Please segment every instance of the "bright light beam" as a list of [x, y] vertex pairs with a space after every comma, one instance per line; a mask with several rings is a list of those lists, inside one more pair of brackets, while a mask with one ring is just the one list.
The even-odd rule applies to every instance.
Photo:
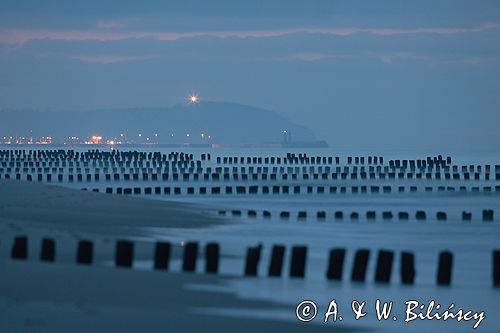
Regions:
[[189, 104], [198, 104], [199, 102], [199, 96], [196, 94], [191, 94], [188, 99], [189, 100]]

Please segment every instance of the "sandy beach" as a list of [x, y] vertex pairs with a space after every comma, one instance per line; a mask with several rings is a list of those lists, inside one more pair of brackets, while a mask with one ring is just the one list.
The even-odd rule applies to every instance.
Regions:
[[45, 185], [3, 180], [0, 184], [0, 263], [2, 270], [0, 277], [0, 332], [198, 332], [210, 327], [210, 331], [225, 332], [241, 331], [246, 332], [273, 332], [277, 331], [296, 332], [332, 331], [332, 327], [312, 326], [289, 321], [251, 318], [243, 316], [222, 316], [206, 313], [218, 309], [238, 309], [242, 314], [247, 309], [282, 311], [293, 313], [291, 307], [267, 301], [257, 301], [242, 299], [231, 293], [226, 292], [202, 291], [208, 287], [217, 289], [233, 278], [221, 276], [168, 272], [141, 271], [97, 265], [89, 266], [80, 266], [72, 262], [71, 248], [63, 246], [55, 263], [40, 263], [37, 258], [38, 250], [32, 248], [29, 260], [9, 259], [13, 235], [25, 235], [32, 239], [44, 235], [56, 235], [56, 239], [71, 237], [113, 238], [117, 235], [126, 236], [136, 235], [143, 226], [152, 226], [166, 228], [203, 228], [235, 222], [214, 217], [209, 207], [133, 198], [118, 197]]
[[208, 207], [178, 203], [162, 202], [137, 198], [111, 196], [104, 194], [70, 189], [42, 184], [1, 180], [0, 185], [0, 219], [4, 225], [9, 223], [18, 226], [58, 229], [62, 229], [66, 231], [97, 231], [101, 234], [122, 232], [143, 227], [188, 228], [195, 228], [206, 227], [229, 222], [215, 217], [215, 212]]
[[243, 310], [268, 308], [290, 310], [277, 304], [239, 299], [231, 294], [189, 290], [189, 285], [215, 285], [222, 284], [224, 279], [216, 277], [186, 274], [132, 271], [112, 268], [78, 267], [74, 265], [49, 264], [18, 262], [6, 262], [3, 258], [0, 278], [0, 331], [5, 332], [196, 332], [206, 331], [209, 326], [209, 332], [305, 332], [335, 332], [340, 331], [330, 326], [316, 326], [276, 320], [207, 315], [198, 311], [205, 309], [230, 308]]

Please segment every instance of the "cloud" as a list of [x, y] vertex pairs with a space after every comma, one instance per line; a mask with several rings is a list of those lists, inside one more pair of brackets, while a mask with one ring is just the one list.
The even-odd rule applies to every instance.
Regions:
[[295, 53], [290, 56], [283, 57], [277, 58], [277, 60], [284, 61], [293, 60], [297, 60], [306, 62], [310, 62], [335, 59], [336, 60], [350, 60], [363, 57], [363, 53], [356, 53], [334, 52], [314, 52], [306, 51], [304, 52]]
[[285, 61], [295, 60], [307, 62], [312, 62], [324, 60], [351, 60], [364, 61], [372, 59], [376, 59], [382, 63], [388, 65], [404, 61], [411, 61], [426, 62], [430, 64], [436, 65], [440, 64], [445, 65], [451, 65], [455, 64], [462, 65], [477, 65], [488, 64], [495, 65], [500, 64], [500, 59], [493, 57], [469, 56], [448, 56], [444, 60], [442, 56], [427, 54], [419, 54], [411, 52], [406, 52], [403, 51], [399, 52], [352, 52], [348, 53], [334, 52], [302, 52], [283, 57], [279, 57], [274, 60]]
[[104, 55], [86, 56], [80, 55], [82, 56], [74, 56], [71, 58], [84, 62], [100, 64], [110, 64], [122, 62], [135, 61], [146, 60], [151, 59], [156, 57], [152, 56], [130, 56], [108, 55]]
[[383, 63], [387, 64], [391, 64], [395, 62], [395, 61], [416, 60], [430, 60], [430, 57], [421, 55], [417, 55], [412, 53], [406, 52], [398, 52], [396, 53], [377, 54], [376, 57]]
[[304, 52], [293, 55], [292, 58], [304, 61], [314, 61], [323, 60], [331, 57], [330, 56], [330, 55], [326, 53], [316, 52]]
[[460, 65], [478, 65], [487, 64], [496, 65], [496, 66], [500, 65], [500, 59], [497, 57], [482, 57], [474, 56], [476, 57], [470, 56], [472, 57], [465, 57], [449, 60], [442, 61], [443, 64]]
[[481, 32], [500, 28], [500, 24], [492, 23], [474, 27], [444, 27], [412, 28], [408, 29], [398, 28], [302, 28], [284, 29], [225, 31], [199, 31], [195, 32], [143, 31], [109, 31], [110, 28], [116, 27], [120, 24], [113, 21], [101, 24], [101, 28], [105, 28], [105, 30], [75, 30], [53, 29], [24, 29], [6, 30], [0, 31], [0, 43], [15, 44], [22, 44], [32, 40], [41, 40], [46, 39], [53, 40], [76, 41], [84, 41], [88, 40], [97, 41], [112, 41], [128, 39], [137, 39], [146, 38], [164, 41], [169, 41], [202, 36], [208, 36], [221, 38], [234, 37], [244, 38], [253, 37], [257, 38], [261, 37], [274, 37], [298, 33], [314, 33], [327, 35], [346, 36], [352, 35], [358, 33], [365, 33], [382, 36], [386, 36], [410, 34], [439, 34], [443, 35], [452, 34]]

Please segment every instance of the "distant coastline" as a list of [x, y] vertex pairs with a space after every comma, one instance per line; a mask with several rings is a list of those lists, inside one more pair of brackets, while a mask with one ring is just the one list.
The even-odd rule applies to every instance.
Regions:
[[234, 144], [227, 144], [209, 143], [205, 144], [201, 143], [162, 143], [146, 144], [138, 143], [130, 144], [126, 143], [122, 144], [108, 144], [104, 143], [100, 144], [83, 144], [78, 143], [74, 144], [63, 144], [59, 143], [41, 144], [27, 144], [23, 143], [19, 144], [4, 144], [0, 143], [0, 149], [7, 148], [58, 148], [69, 148], [73, 147], [82, 148], [84, 147], [89, 149], [96, 148], [112, 148], [116, 149], [123, 148], [215, 148], [213, 149], [220, 148], [328, 148], [329, 146], [326, 141], [303, 141], [301, 142], [262, 143]]
[[282, 142], [298, 144], [306, 141], [308, 147], [318, 139], [312, 130], [288, 119], [275, 112], [255, 107], [232, 103], [212, 102], [201, 102], [194, 105], [176, 105], [172, 107], [96, 110], [83, 112], [48, 112], [29, 110], [0, 110], [0, 144], [76, 144], [141, 145], [158, 144], [174, 146], [195, 145], [234, 145], [241, 146], [257, 144], [262, 145], [269, 143], [280, 145]]

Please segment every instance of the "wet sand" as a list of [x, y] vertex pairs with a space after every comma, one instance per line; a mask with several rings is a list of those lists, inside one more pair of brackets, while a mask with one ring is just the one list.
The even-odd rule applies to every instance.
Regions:
[[349, 331], [344, 328], [340, 330], [333, 325], [313, 325], [290, 321], [244, 318], [201, 314], [198, 310], [202, 309], [226, 308], [243, 310], [248, 309], [281, 309], [293, 315], [294, 309], [269, 302], [244, 300], [238, 298], [232, 294], [190, 290], [190, 286], [197, 284], [214, 285], [223, 283], [223, 278], [212, 276], [181, 273], [145, 272], [124, 269], [41, 263], [7, 261], [1, 260], [2, 271], [0, 278], [0, 332], [115, 332], [119, 333], [134, 332], [299, 332], [326, 332]]
[[[134, 235], [145, 226], [153, 226], [165, 228], [203, 228], [226, 223], [236, 223], [230, 220], [217, 218], [209, 207], [203, 206], [107, 195], [40, 184], [12, 181], [0, 181], [0, 230], [2, 234], [0, 248], [0, 332], [235, 332], [297, 332], [336, 331], [333, 325], [309, 325], [294, 321], [294, 307], [266, 301], [244, 300], [229, 292], [215, 292], [212, 287], [223, 287], [229, 277], [211, 275], [133, 270], [99, 265], [81, 266], [66, 260], [59, 260], [55, 263], [40, 263], [34, 255], [27, 261], [10, 259], [11, 234], [21, 232], [31, 238], [39, 238], [40, 234], [69, 234], [75, 236], [91, 234], [99, 238], [113, 238], [119, 235]], [[270, 309], [287, 314], [288, 320], [267, 318], [261, 319], [245, 315], [246, 309], [263, 311]], [[213, 314], [221, 309], [236, 309], [241, 314], [234, 316]], [[58, 257], [72, 257], [71, 253], [58, 253]], [[204, 291], [208, 285], [212, 291]]]
[[115, 234], [118, 230], [122, 233], [144, 227], [185, 228], [201, 228], [229, 222], [229, 220], [216, 217], [214, 211], [204, 206], [111, 195], [64, 188], [57, 186], [8, 180], [1, 180], [0, 185], [0, 223], [15, 225], [30, 226], [40, 228], [44, 227], [67, 231], [93, 231], [102, 234]]

